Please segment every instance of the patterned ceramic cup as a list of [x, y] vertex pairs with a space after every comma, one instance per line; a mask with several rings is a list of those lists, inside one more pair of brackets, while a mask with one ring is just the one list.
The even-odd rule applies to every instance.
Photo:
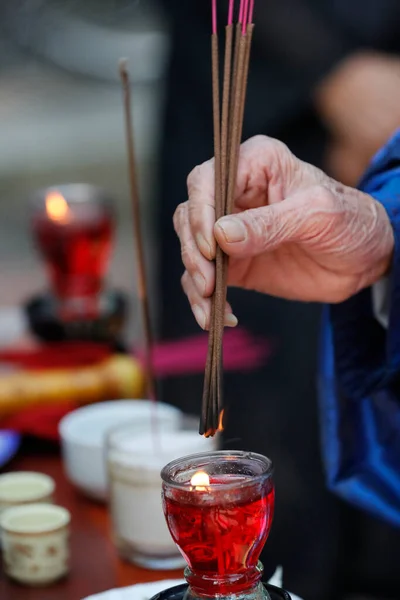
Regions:
[[0, 475], [0, 515], [6, 509], [18, 505], [33, 503], [52, 503], [55, 487], [55, 483], [53, 479], [45, 474], [33, 472], [14, 472]]
[[68, 546], [70, 515], [66, 509], [49, 504], [29, 504], [8, 509], [3, 512], [0, 518], [1, 537], [3, 552], [4, 571], [11, 578], [25, 585], [36, 586], [48, 585], [67, 575], [69, 568], [69, 551]]

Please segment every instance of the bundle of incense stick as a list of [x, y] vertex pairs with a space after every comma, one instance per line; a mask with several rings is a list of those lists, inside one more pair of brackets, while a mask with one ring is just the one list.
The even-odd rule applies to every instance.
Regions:
[[[254, 26], [253, 20], [254, 0], [229, 0], [228, 17], [225, 32], [225, 48], [222, 93], [222, 107], [220, 100], [219, 53], [219, 42], [217, 16], [217, 0], [212, 0], [212, 35], [211, 39], [212, 61], [213, 114], [214, 134], [215, 176], [215, 208], [216, 220], [231, 213], [233, 209], [244, 115], [251, 48]], [[209, 437], [223, 428], [223, 364], [222, 349], [227, 283], [227, 258], [218, 246], [216, 256], [216, 285], [212, 300], [212, 309], [209, 333], [209, 341], [204, 383], [200, 429], [200, 434]], [[235, 14], [238, 9], [237, 20]]]
[[136, 167], [131, 104], [130, 79], [126, 59], [120, 59], [119, 68], [123, 94], [125, 123], [125, 130], [127, 147], [129, 180], [133, 217], [134, 237], [134, 241], [136, 253], [136, 278], [143, 323], [144, 347], [144, 360], [146, 375], [147, 393], [147, 397], [152, 400], [156, 400], [156, 384], [154, 372], [152, 350], [153, 352], [153, 346], [148, 289], [145, 262], [145, 256], [143, 239], [140, 204], [139, 190]]

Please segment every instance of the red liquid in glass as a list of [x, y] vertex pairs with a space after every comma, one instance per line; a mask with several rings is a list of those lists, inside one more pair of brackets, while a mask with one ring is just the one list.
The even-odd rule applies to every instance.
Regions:
[[228, 492], [222, 491], [221, 484], [234, 483], [240, 484], [249, 480], [238, 476], [224, 476], [211, 480], [211, 491], [207, 499], [207, 492], [174, 489], [163, 496], [164, 508], [170, 533], [183, 554], [195, 579], [201, 579], [202, 593], [207, 594], [207, 586], [210, 595], [240, 592], [258, 581], [260, 574], [256, 568], [260, 554], [269, 534], [272, 522], [274, 506], [274, 490], [271, 482], [267, 482], [261, 489], [259, 484]]
[[74, 300], [78, 299], [86, 301], [86, 308], [96, 305], [98, 295], [101, 290], [104, 276], [110, 254], [113, 229], [113, 221], [111, 216], [95, 206], [82, 205], [71, 207], [71, 216], [68, 222], [57, 222], [44, 215], [36, 217], [33, 224], [39, 246], [45, 259], [54, 293], [62, 301]]

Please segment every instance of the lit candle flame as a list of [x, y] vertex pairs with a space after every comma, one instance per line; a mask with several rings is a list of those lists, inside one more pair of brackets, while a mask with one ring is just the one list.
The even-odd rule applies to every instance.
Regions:
[[64, 224], [70, 222], [70, 209], [67, 202], [63, 196], [59, 192], [55, 190], [50, 192], [46, 197], [45, 203], [47, 216], [52, 220]]
[[209, 476], [206, 472], [202, 471], [198, 471], [200, 472], [195, 473], [191, 479], [191, 486], [197, 490], [200, 491], [207, 491], [208, 488], [210, 484], [210, 480]]

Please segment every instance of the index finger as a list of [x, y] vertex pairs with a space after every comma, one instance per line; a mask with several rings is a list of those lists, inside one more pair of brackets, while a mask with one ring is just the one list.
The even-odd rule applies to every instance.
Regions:
[[187, 181], [189, 200], [188, 206], [189, 212], [189, 220], [192, 234], [200, 251], [207, 259], [211, 260], [215, 257], [216, 245], [214, 232], [215, 216], [215, 179], [214, 158], [196, 167], [195, 167], [189, 175]]

